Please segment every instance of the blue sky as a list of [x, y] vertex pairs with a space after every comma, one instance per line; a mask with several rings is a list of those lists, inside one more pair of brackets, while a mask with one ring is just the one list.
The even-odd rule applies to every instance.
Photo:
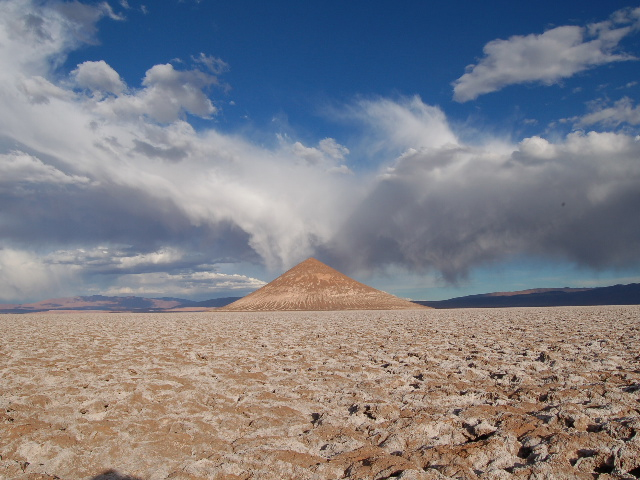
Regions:
[[640, 78], [640, 5], [626, 2], [398, 2], [377, 1], [275, 2], [190, 0], [83, 2], [0, 0], [0, 302], [20, 302], [83, 294], [170, 296], [198, 299], [244, 295], [311, 255], [359, 280], [398, 295], [418, 299], [439, 299], [468, 294], [553, 286], [597, 286], [640, 281]]

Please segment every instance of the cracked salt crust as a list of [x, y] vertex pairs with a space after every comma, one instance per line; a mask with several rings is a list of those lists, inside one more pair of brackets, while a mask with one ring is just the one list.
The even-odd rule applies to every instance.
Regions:
[[640, 306], [507, 309], [319, 312], [130, 314], [101, 313], [0, 315], [0, 478], [21, 480], [68, 479], [340, 479], [430, 479], [639, 478], [640, 469]]

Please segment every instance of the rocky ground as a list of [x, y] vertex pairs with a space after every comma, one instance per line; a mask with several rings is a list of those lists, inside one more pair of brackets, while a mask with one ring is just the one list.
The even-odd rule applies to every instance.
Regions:
[[2, 315], [0, 323], [0, 478], [25, 480], [64, 479], [122, 480], [127, 479], [477, 479], [640, 479], [640, 306], [525, 309], [253, 313]]

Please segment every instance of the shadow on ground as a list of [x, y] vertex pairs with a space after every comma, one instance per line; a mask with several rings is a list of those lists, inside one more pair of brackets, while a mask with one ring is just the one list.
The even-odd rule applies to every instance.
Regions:
[[90, 480], [142, 480], [140, 478], [124, 474], [122, 474], [115, 470], [110, 469], [94, 477]]

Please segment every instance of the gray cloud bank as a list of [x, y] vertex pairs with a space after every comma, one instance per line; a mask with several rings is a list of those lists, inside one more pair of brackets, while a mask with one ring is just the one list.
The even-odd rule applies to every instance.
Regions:
[[572, 134], [562, 142], [552, 144], [539, 137], [525, 139], [511, 152], [497, 152], [490, 149], [456, 145], [438, 149], [408, 150], [375, 186], [334, 239], [340, 251], [348, 250], [348, 256], [362, 268], [382, 262], [398, 263], [416, 269], [438, 269], [448, 281], [455, 281], [474, 266], [514, 255], [526, 254], [571, 261], [591, 268], [621, 267], [638, 261], [640, 226], [635, 213], [640, 205], [640, 191], [637, 187], [640, 179], [640, 141], [624, 135], [592, 132], [588, 134]]
[[208, 118], [218, 113], [210, 92], [224, 87], [219, 78], [227, 64], [202, 54], [181, 71], [170, 64], [150, 66], [139, 88], [130, 87], [107, 62], [84, 62], [66, 74], [57, 69], [67, 53], [92, 37], [100, 17], [121, 18], [105, 7], [7, 0], [0, 4], [0, 188], [0, 300], [10, 301], [77, 291], [116, 294], [211, 296], [216, 293], [245, 293], [264, 284], [259, 280], [227, 270], [235, 264], [262, 264], [276, 273], [312, 255], [337, 261], [349, 273], [393, 266], [421, 272], [438, 271], [449, 281], [456, 281], [476, 266], [516, 255], [532, 255], [571, 261], [592, 268], [623, 266], [639, 261], [640, 143], [632, 134], [609, 132], [574, 133], [554, 142], [534, 136], [515, 144], [488, 140], [480, 146], [462, 143], [439, 108], [424, 104], [419, 97], [362, 100], [345, 107], [341, 117], [362, 127], [369, 154], [383, 160], [378, 168], [364, 172], [350, 166], [351, 151], [331, 137], [309, 146], [281, 135], [271, 148], [257, 146], [243, 136], [222, 134], [214, 129], [196, 131], [187, 121], [190, 115]]

